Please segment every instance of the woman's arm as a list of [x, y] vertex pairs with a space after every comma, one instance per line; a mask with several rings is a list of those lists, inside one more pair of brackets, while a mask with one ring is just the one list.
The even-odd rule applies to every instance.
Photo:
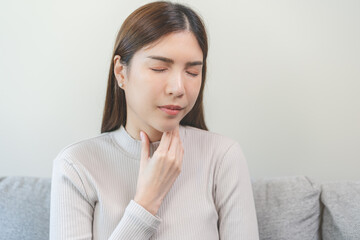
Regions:
[[[85, 188], [79, 173], [76, 167], [72, 162], [67, 160], [59, 155], [54, 161], [52, 177], [51, 192], [50, 217], [50, 240], [81, 239], [93, 239], [92, 227], [93, 221], [95, 203], [89, 199], [89, 189]], [[109, 238], [109, 240], [118, 239], [149, 239], [155, 232], [162, 220], [153, 215], [135, 201], [131, 200], [117, 226]]]
[[93, 213], [94, 207], [89, 200], [81, 179], [78, 173], [75, 169], [74, 166], [65, 159], [58, 157], [53, 162], [53, 169], [51, 185], [50, 221], [50, 240], [65, 239], [92, 239], [92, 229]]
[[215, 175], [215, 202], [219, 217], [218, 222], [219, 234], [220, 240], [232, 240], [236, 239], [247, 240], [258, 240], [259, 238], [258, 227], [254, 201], [251, 182], [248, 169], [247, 163], [240, 146], [236, 141], [228, 150], [225, 154]]

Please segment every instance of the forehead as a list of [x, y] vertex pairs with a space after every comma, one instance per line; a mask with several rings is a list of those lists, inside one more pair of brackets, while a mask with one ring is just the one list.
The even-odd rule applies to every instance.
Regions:
[[157, 55], [167, 57], [172, 59], [176, 62], [177, 61], [203, 61], [203, 54], [201, 49], [195, 36], [192, 32], [188, 31], [181, 31], [168, 34], [159, 39], [159, 40], [144, 47], [134, 54], [139, 58], [146, 58], [150, 55]]

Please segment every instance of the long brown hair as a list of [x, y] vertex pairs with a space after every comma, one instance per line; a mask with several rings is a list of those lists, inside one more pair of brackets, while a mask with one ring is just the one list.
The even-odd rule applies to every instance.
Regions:
[[137, 9], [126, 18], [117, 35], [113, 52], [111, 62], [108, 78], [108, 83], [104, 110], [101, 129], [101, 133], [108, 132], [118, 129], [121, 125], [125, 126], [127, 113], [126, 108], [125, 91], [118, 86], [114, 73], [114, 64], [113, 60], [116, 55], [120, 55], [122, 64], [130, 67], [130, 62], [135, 52], [159, 39], [169, 33], [187, 30], [191, 31], [195, 36], [203, 53], [202, 82], [198, 97], [192, 109], [180, 122], [181, 125], [187, 125], [206, 130], [208, 130], [204, 120], [203, 105], [203, 92], [206, 76], [206, 61], [208, 49], [208, 45], [207, 36], [204, 24], [201, 18], [190, 8], [181, 4], [164, 1], [159, 1], [147, 4]]

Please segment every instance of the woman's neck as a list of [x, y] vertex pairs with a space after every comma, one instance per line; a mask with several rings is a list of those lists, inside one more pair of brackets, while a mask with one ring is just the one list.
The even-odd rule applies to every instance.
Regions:
[[142, 131], [146, 133], [149, 139], [149, 143], [154, 142], [160, 141], [163, 133], [151, 127], [142, 126], [140, 127], [134, 126], [131, 124], [126, 124], [124, 128], [126, 128], [125, 129], [131, 137], [137, 140], [141, 140], [140, 137], [140, 131]]

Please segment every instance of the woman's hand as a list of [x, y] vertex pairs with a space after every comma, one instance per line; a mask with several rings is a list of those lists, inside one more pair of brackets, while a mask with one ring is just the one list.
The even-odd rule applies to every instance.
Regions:
[[142, 145], [140, 165], [136, 194], [133, 200], [142, 206], [155, 216], [163, 200], [177, 178], [181, 171], [183, 155], [184, 152], [181, 140], [179, 134], [179, 126], [178, 126], [170, 132], [164, 132], [161, 139], [160, 144], [150, 159], [149, 156], [149, 140], [145, 132], [141, 132], [145, 135], [142, 138]]

